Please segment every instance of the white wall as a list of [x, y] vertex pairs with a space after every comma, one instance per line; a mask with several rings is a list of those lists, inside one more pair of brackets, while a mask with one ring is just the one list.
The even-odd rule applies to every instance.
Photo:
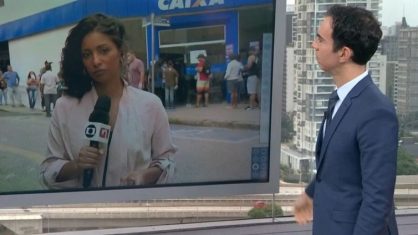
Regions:
[[28, 16], [50, 9], [75, 1], [76, 0], [4, 0], [4, 6], [0, 8], [0, 24], [1, 24], [19, 19]]
[[32, 70], [37, 74], [39, 74], [40, 70], [44, 65], [44, 60], [52, 61], [52, 70], [54, 73], [58, 73], [60, 65], [61, 51], [64, 45], [68, 32], [71, 27], [66, 27], [23, 38], [11, 41], [9, 41], [10, 63], [14, 69], [19, 75], [21, 79], [21, 86], [25, 86], [27, 74]]

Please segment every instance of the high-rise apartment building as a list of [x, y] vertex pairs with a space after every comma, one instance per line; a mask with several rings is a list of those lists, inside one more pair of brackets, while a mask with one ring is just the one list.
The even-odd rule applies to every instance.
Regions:
[[387, 60], [387, 56], [382, 54], [380, 51], [377, 51], [373, 57], [370, 60], [367, 66], [367, 67], [372, 78], [374, 82], [379, 88], [383, 94], [386, 94], [387, 88], [386, 89], [387, 81], [387, 75], [386, 70]]
[[418, 27], [402, 27], [399, 32], [398, 45], [398, 68], [395, 75], [394, 87], [395, 85], [394, 94], [394, 99], [398, 114], [402, 117], [418, 112], [418, 41]]
[[402, 22], [397, 22], [395, 25], [388, 27], [381, 41], [381, 53], [387, 57], [386, 72], [386, 95], [395, 103], [396, 103], [395, 99], [394, 94], [397, 89], [395, 82], [395, 78], [398, 73], [399, 66], [398, 61], [399, 55], [398, 57], [399, 51], [399, 42], [398, 44], [399, 39], [400, 29], [403, 28], [408, 27], [405, 17], [403, 17]]
[[[372, 11], [379, 20], [382, 0], [295, 0], [296, 27], [296, 40], [294, 44], [295, 64], [295, 78], [296, 82], [295, 87], [296, 102], [295, 107], [296, 115], [294, 120], [295, 132], [294, 144], [303, 157], [310, 156], [313, 162], [317, 134], [320, 127], [324, 112], [327, 108], [327, 103], [329, 95], [335, 88], [332, 78], [321, 70], [315, 59], [315, 51], [311, 48], [311, 44], [315, 38], [318, 27], [329, 7], [336, 4], [360, 6]], [[386, 73], [380, 70], [385, 70], [386, 57], [377, 52], [375, 56], [369, 65], [369, 71], [371, 71], [373, 78], [380, 87], [383, 92], [385, 92], [385, 88], [384, 79], [379, 76], [385, 76]]]
[[282, 91], [283, 96], [282, 99], [282, 112], [288, 113], [292, 113], [294, 110], [294, 98], [293, 94], [295, 81], [294, 72], [293, 65], [294, 67], [294, 43], [296, 40], [296, 33], [294, 29], [296, 22], [296, 17], [294, 9], [294, 5], [288, 5], [286, 12], [286, 46], [284, 71]]
[[291, 113], [294, 111], [295, 98], [294, 95], [295, 85], [294, 66], [294, 50], [293, 46], [287, 46], [286, 49], [285, 69], [285, 73], [283, 85], [283, 108], [282, 112]]
[[[389, 95], [393, 100], [396, 106], [397, 112], [400, 117], [405, 117], [409, 114], [418, 112], [418, 72], [416, 68], [418, 67], [418, 27], [411, 27], [407, 24], [407, 20], [403, 16], [402, 22], [390, 27], [388, 33], [382, 40], [382, 53], [387, 55], [388, 61], [387, 69], [388, 75], [388, 83]], [[390, 80], [393, 76], [393, 82]]]

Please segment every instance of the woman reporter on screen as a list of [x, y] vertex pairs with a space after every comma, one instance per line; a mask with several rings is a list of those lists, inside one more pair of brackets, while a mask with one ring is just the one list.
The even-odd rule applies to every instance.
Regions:
[[[125, 30], [122, 24], [115, 19], [102, 14], [95, 14], [81, 20], [69, 33], [62, 51], [61, 71], [67, 89], [62, 97], [58, 101], [51, 119], [48, 137], [47, 156], [41, 165], [41, 180], [49, 188], [67, 188], [82, 187], [84, 169], [94, 169], [91, 187], [117, 186], [124, 185], [148, 185], [158, 183], [166, 183], [174, 171], [174, 163], [170, 157], [175, 153], [176, 149], [171, 140], [167, 116], [159, 98], [152, 94], [129, 86], [125, 79], [125, 56], [126, 50], [125, 41]], [[111, 126], [111, 135], [110, 142], [105, 146], [97, 148], [89, 147], [89, 142], [85, 137], [85, 128], [99, 96], [106, 96], [110, 97], [109, 125]]]

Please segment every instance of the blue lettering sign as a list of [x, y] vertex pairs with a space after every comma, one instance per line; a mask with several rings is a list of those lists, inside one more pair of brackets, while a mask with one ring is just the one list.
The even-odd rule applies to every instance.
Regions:
[[158, 0], [158, 5], [159, 9], [165, 11], [170, 10], [183, 9], [199, 7], [204, 7], [218, 5], [222, 5], [224, 4], [224, 0]]

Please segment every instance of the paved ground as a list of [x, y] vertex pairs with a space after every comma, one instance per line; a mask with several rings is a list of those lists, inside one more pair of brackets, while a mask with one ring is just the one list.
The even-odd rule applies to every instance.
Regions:
[[[136, 228], [128, 228], [101, 230], [82, 231], [86, 235], [113, 234], [121, 234], [130, 235], [136, 234], [175, 235], [308, 235], [312, 234], [311, 227], [312, 229], [312, 224], [304, 225], [296, 225], [292, 217], [277, 218], [273, 224], [272, 219], [246, 220], [227, 221], [217, 222], [200, 223], [158, 226], [152, 226]], [[402, 215], [398, 214], [397, 218], [399, 233], [401, 235], [414, 235], [418, 234], [418, 219], [417, 212], [412, 210], [409, 214]], [[51, 233], [46, 234], [67, 235], [71, 235], [80, 234], [80, 231], [73, 232]]]
[[4, 105], [0, 105], [0, 115], [5, 116], [3, 115], [8, 115], [8, 113], [15, 115], [17, 114], [28, 115], [40, 115], [45, 114], [42, 110], [36, 109], [31, 109], [24, 106], [14, 107], [10, 106], [12, 105], [7, 105], [7, 106], [3, 104]]
[[[216, 104], [212, 104], [207, 107], [196, 108], [193, 106], [187, 106], [185, 105], [179, 106], [175, 109], [168, 109], [167, 112], [171, 124], [181, 124], [203, 126], [212, 126], [234, 128], [258, 129], [259, 123], [260, 109], [249, 110], [245, 110], [245, 105], [240, 105], [237, 109], [233, 109], [225, 103], [220, 103]], [[32, 110], [26, 107], [15, 107], [2, 105], [0, 108], [0, 115], [7, 115], [7, 113], [16, 113], [24, 115], [43, 115], [46, 114], [39, 109], [34, 109]]]
[[258, 129], [259, 125], [260, 113], [260, 109], [249, 110], [245, 110], [245, 105], [241, 105], [237, 108], [233, 109], [225, 103], [219, 104], [212, 104], [207, 107], [196, 108], [193, 106], [180, 106], [174, 110], [170, 108], [167, 112], [170, 120], [170, 123], [206, 126], [235, 127], [240, 128]]

